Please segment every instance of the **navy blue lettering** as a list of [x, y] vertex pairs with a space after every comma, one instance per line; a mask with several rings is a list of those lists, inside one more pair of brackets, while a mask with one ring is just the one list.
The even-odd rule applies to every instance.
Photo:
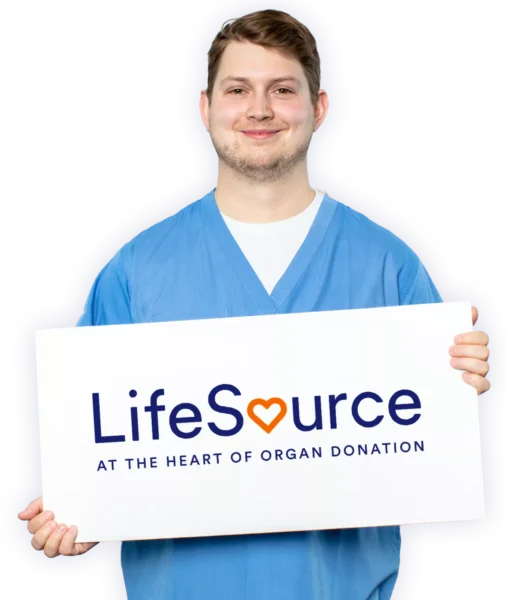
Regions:
[[165, 406], [156, 404], [158, 397], [164, 395], [164, 389], [158, 389], [151, 394], [150, 405], [145, 407], [145, 412], [151, 412], [152, 430], [152, 434], [153, 440], [159, 440], [159, 434], [158, 411], [165, 411]]
[[[389, 402], [389, 412], [392, 419], [397, 423], [401, 425], [410, 425], [416, 423], [419, 419], [421, 415], [418, 413], [409, 418], [405, 419], [396, 414], [398, 410], [417, 409], [421, 408], [421, 404], [420, 399], [417, 394], [410, 390], [406, 389], [402, 389], [393, 394]], [[397, 399], [402, 396], [408, 396], [414, 401], [410, 403], [397, 404]]]
[[265, 461], [269, 461], [272, 457], [272, 455], [270, 451], [268, 450], [263, 450], [261, 453], [261, 459]]
[[[176, 436], [181, 438], [188, 439], [195, 437], [201, 430], [201, 427], [196, 427], [188, 432], [181, 431], [179, 427], [179, 423], [191, 423], [202, 422], [201, 414], [198, 408], [194, 405], [190, 403], [181, 403], [172, 410], [169, 418], [169, 422], [171, 429]], [[193, 414], [192, 416], [178, 417], [179, 411], [184, 410], [190, 410]]]
[[303, 425], [300, 420], [299, 399], [298, 397], [292, 397], [293, 411], [293, 417], [294, 423], [297, 428], [302, 431], [310, 431], [314, 429], [321, 430], [322, 428], [322, 417], [321, 400], [321, 396], [314, 396], [315, 414], [315, 418], [314, 422], [310, 425]]
[[235, 426], [231, 429], [226, 430], [220, 428], [213, 422], [209, 422], [208, 425], [212, 432], [221, 436], [231, 436], [236, 434], [243, 428], [244, 418], [239, 410], [217, 404], [216, 399], [216, 395], [221, 391], [230, 391], [236, 396], [240, 396], [241, 394], [238, 388], [232, 385], [226, 384], [222, 384], [213, 388], [209, 394], [208, 400], [210, 408], [217, 412], [233, 416], [236, 420]]
[[364, 427], [370, 428], [376, 426], [383, 420], [384, 416], [378, 416], [371, 421], [367, 421], [361, 418], [358, 412], [358, 408], [361, 401], [366, 398], [370, 398], [374, 400], [379, 403], [383, 402], [382, 398], [378, 395], [372, 392], [364, 392], [356, 397], [353, 403], [352, 408], [352, 413], [353, 417], [358, 424]]
[[138, 412], [137, 407], [131, 407], [130, 411], [131, 413], [132, 435], [133, 442], [134, 441], [139, 441], [139, 435], [138, 416]]
[[240, 452], [233, 452], [230, 457], [232, 462], [235, 463], [237, 463], [241, 461], [242, 459]]
[[94, 429], [95, 438], [95, 442], [98, 443], [121, 442], [125, 442], [125, 435], [107, 436], [102, 436], [101, 424], [100, 407], [99, 393], [92, 393], [93, 407]]
[[347, 393], [343, 393], [338, 396], [333, 395], [329, 395], [329, 405], [330, 419], [331, 429], [337, 429], [336, 408], [338, 402], [347, 399]]
[[[130, 410], [131, 414], [132, 436], [133, 441], [139, 441], [138, 413], [137, 407], [131, 407]], [[128, 393], [131, 398], [135, 398], [137, 395], [137, 391], [133, 389]]]

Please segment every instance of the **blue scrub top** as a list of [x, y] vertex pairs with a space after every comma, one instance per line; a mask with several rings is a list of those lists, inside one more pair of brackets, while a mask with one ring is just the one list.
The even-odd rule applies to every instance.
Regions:
[[[89, 294], [79, 326], [135, 323], [360, 308], [441, 302], [441, 297], [417, 255], [398, 237], [348, 206], [325, 195], [308, 235], [284, 274], [269, 295], [230, 232], [217, 207], [214, 190], [174, 215], [147, 229], [123, 246], [98, 275]], [[398, 525], [334, 530], [123, 542], [120, 553], [128, 600], [390, 600], [399, 569], [401, 537]]]

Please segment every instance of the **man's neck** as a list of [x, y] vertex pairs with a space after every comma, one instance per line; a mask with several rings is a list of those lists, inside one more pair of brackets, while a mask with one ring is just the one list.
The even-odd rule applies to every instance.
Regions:
[[215, 192], [215, 197], [219, 210], [225, 215], [238, 221], [254, 223], [265, 223], [284, 220], [301, 213], [315, 198], [316, 191], [311, 188], [307, 180], [303, 182], [293, 181], [251, 185], [237, 182], [229, 182], [225, 183], [219, 180]]

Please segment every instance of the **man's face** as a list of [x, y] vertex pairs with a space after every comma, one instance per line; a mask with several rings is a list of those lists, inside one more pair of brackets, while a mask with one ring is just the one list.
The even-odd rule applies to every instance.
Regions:
[[[240, 174], [258, 182], [276, 181], [286, 174], [299, 162], [305, 160], [312, 135], [321, 123], [325, 115], [320, 118], [322, 100], [316, 103], [319, 108], [319, 119], [315, 119], [315, 108], [311, 105], [309, 87], [302, 66], [297, 61], [283, 56], [279, 53], [251, 43], [234, 41], [229, 44], [223, 54], [213, 90], [211, 107], [204, 90], [201, 95], [200, 105], [202, 117], [210, 134], [212, 142], [221, 161]], [[263, 139], [256, 139], [245, 134], [244, 131], [264, 129], [279, 131], [273, 135]], [[290, 77], [296, 80], [272, 81], [282, 77]], [[227, 79], [231, 77], [247, 78], [247, 80]]]

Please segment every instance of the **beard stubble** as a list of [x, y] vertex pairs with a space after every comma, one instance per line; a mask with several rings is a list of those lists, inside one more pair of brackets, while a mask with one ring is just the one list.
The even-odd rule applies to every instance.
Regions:
[[263, 183], [275, 181], [283, 178], [302, 161], [307, 157], [311, 143], [312, 135], [301, 141], [299, 145], [291, 152], [281, 152], [270, 157], [260, 157], [256, 159], [251, 156], [247, 156], [241, 155], [239, 143], [229, 146], [225, 144], [221, 145], [213, 138], [211, 129], [209, 135], [215, 152], [220, 160], [239, 175], [254, 182]]

